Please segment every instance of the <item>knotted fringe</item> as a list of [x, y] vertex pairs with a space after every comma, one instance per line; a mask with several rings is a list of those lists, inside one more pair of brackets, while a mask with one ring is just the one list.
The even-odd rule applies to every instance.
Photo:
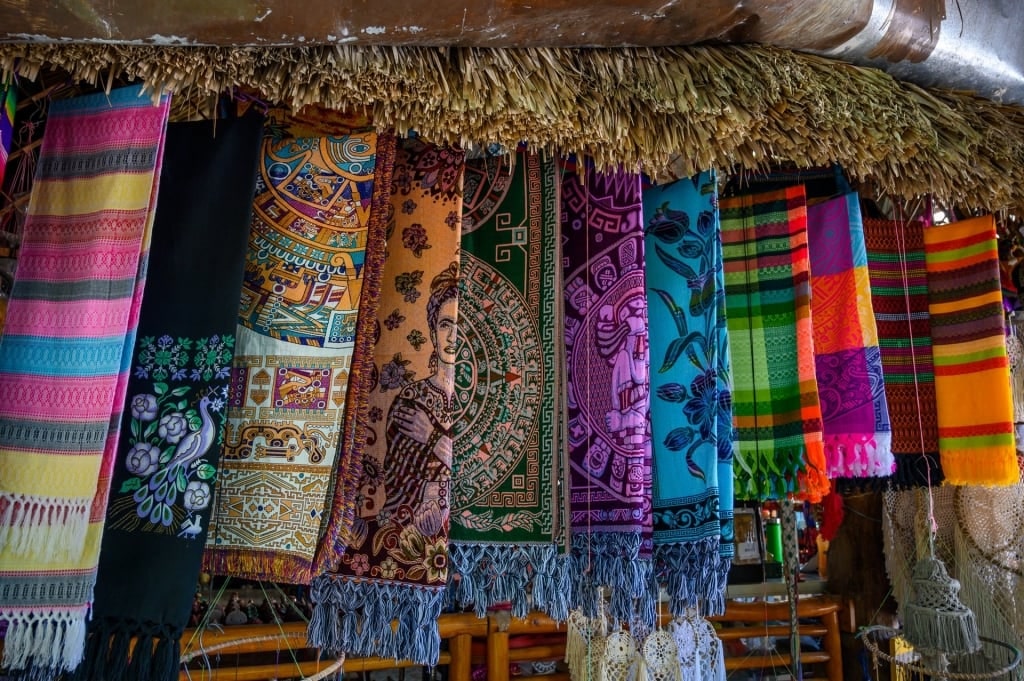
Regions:
[[572, 582], [572, 600], [587, 617], [596, 617], [602, 610], [603, 590], [607, 590], [608, 602], [607, 611], [610, 616], [629, 625], [633, 630], [650, 630], [656, 623], [656, 591], [652, 589], [653, 563], [649, 557], [641, 556], [642, 536], [637, 532], [596, 532], [591, 534], [577, 534], [573, 536], [572, 545], [575, 578]]
[[[735, 485], [735, 495], [737, 499], [754, 499], [758, 500], [783, 498], [792, 493], [802, 492], [814, 503], [829, 490], [829, 483], [825, 473], [825, 460], [823, 444], [819, 442], [811, 442], [804, 446], [769, 448], [762, 442], [757, 454], [737, 452], [734, 459]], [[755, 443], [750, 443], [749, 447], [754, 448]]]
[[472, 605], [478, 617], [486, 616], [488, 608], [500, 603], [511, 602], [513, 617], [525, 617], [531, 609], [542, 611], [558, 621], [565, 621], [573, 605], [570, 601], [575, 575], [575, 562], [566, 554], [559, 555], [558, 546], [553, 544], [517, 546], [513, 545], [475, 544], [452, 542], [449, 547], [450, 568], [447, 595], [447, 602], [462, 608]]
[[48, 562], [69, 557], [77, 558], [82, 555], [92, 501], [92, 497], [74, 498], [46, 497], [20, 494], [0, 493], [0, 551], [8, 555], [23, 556], [35, 561]]
[[440, 639], [437, 623], [444, 597], [444, 589], [391, 582], [367, 581], [331, 575], [323, 575], [314, 579], [311, 585], [311, 595], [314, 607], [308, 631], [308, 641], [311, 646], [321, 648], [331, 655], [344, 654], [361, 657], [374, 656], [399, 660], [409, 660], [418, 665], [433, 666], [438, 662]]
[[46, 612], [18, 608], [13, 610], [0, 609], [0, 620], [8, 623], [3, 646], [3, 656], [0, 666], [11, 671], [23, 671], [26, 678], [43, 680], [54, 678], [77, 667], [82, 661], [86, 636], [86, 608], [70, 609]]
[[654, 548], [654, 562], [657, 580], [666, 587], [669, 599], [669, 610], [675, 616], [684, 616], [690, 608], [697, 608], [702, 616], [718, 615], [724, 613], [726, 583], [722, 569], [723, 560], [727, 565], [731, 562], [720, 555], [720, 537], [716, 535], [693, 542], [664, 544], [656, 544]]
[[[183, 630], [112, 620], [95, 620], [90, 624], [83, 663], [66, 679], [70, 681], [175, 681], [179, 676], [180, 640]], [[131, 645], [133, 637], [137, 640], [133, 649]]]
[[848, 434], [825, 436], [824, 441], [825, 452], [828, 468], [829, 478], [850, 477], [879, 477], [891, 475], [895, 468], [895, 462], [892, 452], [891, 444], [892, 436], [891, 432], [879, 432], [869, 435], [859, 435]]
[[960, 449], [946, 449], [940, 432], [941, 463], [946, 483], [956, 485], [1005, 486], [1017, 484], [1020, 478], [1020, 472], [1017, 461], [1012, 435], [1005, 436], [1006, 444], [971, 447]]

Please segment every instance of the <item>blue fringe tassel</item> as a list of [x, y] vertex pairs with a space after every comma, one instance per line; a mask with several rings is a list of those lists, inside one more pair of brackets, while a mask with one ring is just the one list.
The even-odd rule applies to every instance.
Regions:
[[572, 580], [571, 560], [567, 554], [560, 555], [555, 544], [538, 545], [472, 544], [454, 542], [449, 545], [450, 564], [447, 603], [463, 608], [472, 606], [478, 617], [484, 617], [490, 607], [500, 603], [511, 603], [513, 617], [525, 617], [531, 609], [544, 612], [557, 621], [565, 621], [572, 606], [570, 602], [570, 589], [565, 588]]
[[724, 613], [726, 579], [731, 560], [720, 555], [720, 536], [714, 535], [694, 542], [658, 544], [654, 548], [654, 558], [659, 582], [665, 585], [669, 598], [669, 610], [673, 615], [683, 616], [688, 608], [698, 608], [702, 616], [718, 615]]
[[328, 654], [342, 653], [362, 657], [376, 656], [398, 660], [409, 660], [417, 664], [431, 667], [437, 664], [440, 648], [440, 639], [437, 623], [444, 597], [444, 589], [405, 584], [360, 580], [324, 574], [314, 579], [311, 585], [311, 595], [314, 607], [308, 631], [308, 641], [311, 646], [324, 649]]
[[602, 590], [606, 588], [609, 596], [608, 611], [613, 618], [628, 623], [633, 630], [649, 631], [655, 626], [657, 591], [652, 587], [653, 565], [651, 558], [641, 556], [642, 537], [639, 533], [617, 532], [595, 533], [574, 535], [572, 545], [575, 578], [573, 600], [587, 617], [597, 617]]

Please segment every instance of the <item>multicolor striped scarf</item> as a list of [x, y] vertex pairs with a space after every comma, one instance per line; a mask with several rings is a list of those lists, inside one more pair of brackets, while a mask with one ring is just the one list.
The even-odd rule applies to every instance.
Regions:
[[938, 456], [938, 434], [931, 332], [928, 308], [928, 279], [925, 266], [924, 225], [920, 220], [896, 221], [864, 219], [864, 230], [874, 315], [877, 325], [887, 400], [892, 429], [892, 445], [896, 466], [893, 482], [899, 487], [937, 485], [943, 478]]
[[[224, 426], [235, 331], [263, 118], [251, 114], [245, 119], [170, 124], [168, 130], [148, 274], [122, 429], [103, 536], [86, 659], [75, 678], [102, 681], [173, 681], [178, 675], [179, 639], [188, 620], [200, 566]], [[140, 637], [129, 658], [132, 636]], [[154, 590], [155, 575], [161, 586]]]
[[764, 499], [799, 492], [816, 502], [830, 489], [825, 469], [821, 416], [815, 373], [810, 308], [810, 278], [807, 242], [807, 212], [803, 186], [720, 200], [728, 326], [733, 366], [733, 410], [738, 442], [734, 467], [737, 499]]
[[396, 155], [392, 187], [393, 222], [388, 226], [388, 242], [374, 348], [374, 387], [369, 400], [367, 441], [358, 482], [359, 503], [338, 572], [317, 577], [312, 584], [314, 611], [309, 630], [310, 644], [334, 653], [412, 660], [418, 664], [435, 665], [441, 643], [437, 626], [447, 582], [451, 458], [456, 405], [455, 386], [460, 348], [457, 331], [464, 152], [458, 149], [432, 146], [414, 138], [403, 142]]
[[1013, 413], [999, 276], [995, 223], [991, 215], [924, 229], [925, 259], [928, 276], [929, 309], [932, 335], [940, 457], [946, 482], [958, 485], [1010, 485], [1018, 482], [1019, 474], [1014, 444]]
[[555, 342], [560, 342], [560, 269], [556, 165], [534, 153], [519, 151], [511, 168], [505, 156], [475, 159], [467, 162], [463, 208], [459, 324], [452, 488], [451, 569], [450, 578], [456, 603], [474, 606], [480, 617], [495, 603], [511, 601], [514, 613], [524, 617], [531, 606], [562, 620], [568, 616], [569, 586], [558, 543], [563, 531], [559, 495], [561, 389]]
[[858, 195], [853, 192], [810, 206], [807, 210], [807, 235], [811, 274], [811, 310], [817, 384], [821, 409], [828, 477], [884, 477], [892, 474], [895, 465], [891, 449], [891, 433], [878, 340], [871, 298], [867, 259]]
[[313, 562], [324, 516], [329, 508], [356, 331], [374, 181], [376, 132], [355, 132], [335, 137], [265, 139], [258, 178], [241, 301], [224, 452], [204, 563], [209, 571], [236, 577], [306, 584], [313, 576]]
[[77, 667], [83, 656], [87, 618], [92, 599], [111, 474], [116, 452], [142, 293], [169, 106], [166, 97], [156, 106], [136, 86], [51, 104], [24, 230], [16, 280], [0, 350], [0, 621], [8, 624], [2, 666], [17, 670], [29, 668], [42, 679]]
[[650, 586], [652, 541], [651, 490], [651, 445], [649, 425], [649, 360], [647, 307], [644, 268], [643, 216], [639, 175], [622, 172], [599, 173], [588, 167], [584, 185], [573, 167], [566, 167], [562, 182], [562, 237], [564, 258], [568, 454], [570, 469], [570, 507], [573, 550], [579, 560], [574, 585], [580, 591], [575, 600], [590, 617], [598, 610], [598, 590], [605, 586], [610, 592], [609, 612], [616, 619], [650, 625], [653, 618], [653, 595]]
[[[660, 580], [668, 585], [671, 613], [682, 616], [689, 607], [699, 607], [706, 615], [724, 612], [725, 579], [731, 562], [731, 486], [734, 449], [731, 398], [730, 357], [725, 315], [725, 291], [715, 177], [710, 172], [644, 191], [646, 273], [651, 355], [651, 421], [654, 464], [653, 531], [655, 566]], [[728, 481], [725, 498], [719, 484]]]
[[5, 175], [5, 170], [13, 139], [13, 127], [16, 110], [16, 88], [10, 84], [6, 86], [0, 86], [0, 188], [2, 188]]

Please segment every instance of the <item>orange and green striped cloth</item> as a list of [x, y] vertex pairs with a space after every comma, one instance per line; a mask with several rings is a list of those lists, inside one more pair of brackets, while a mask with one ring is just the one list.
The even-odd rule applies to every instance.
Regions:
[[830, 489], [825, 469], [821, 411], [816, 380], [810, 304], [810, 270], [807, 235], [806, 193], [802, 185], [775, 191], [720, 199], [720, 207], [728, 326], [733, 366], [733, 411], [738, 443], [734, 462], [736, 499], [779, 498], [795, 491], [816, 502]]
[[924, 230], [925, 258], [928, 279], [929, 309], [933, 347], [940, 458], [946, 482], [959, 485], [1011, 485], [1018, 482], [1019, 474], [1015, 451], [1009, 369], [1005, 342], [995, 223], [990, 215]]

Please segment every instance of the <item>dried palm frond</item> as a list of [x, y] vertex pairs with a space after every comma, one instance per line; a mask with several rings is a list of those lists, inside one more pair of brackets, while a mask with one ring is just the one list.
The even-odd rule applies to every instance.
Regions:
[[324, 46], [285, 48], [237, 48], [72, 44], [4, 44], [0, 46], [0, 71], [32, 78], [43, 68], [64, 69], [72, 77], [104, 88], [118, 79], [141, 80], [154, 91], [169, 90], [199, 102], [237, 87], [258, 91], [268, 101], [297, 109], [308, 104], [367, 113], [378, 125], [402, 132], [412, 129], [437, 142], [512, 146], [521, 141], [555, 153], [586, 153], [601, 166], [637, 167], [657, 177], [688, 175], [708, 167], [757, 169], [782, 160], [808, 167], [839, 162], [851, 177], [890, 194], [912, 197], [927, 193], [960, 206], [996, 211], [1024, 209], [1024, 110], [962, 93], [928, 90], [896, 80], [882, 72], [811, 55], [758, 46], [597, 49], [516, 49]]

